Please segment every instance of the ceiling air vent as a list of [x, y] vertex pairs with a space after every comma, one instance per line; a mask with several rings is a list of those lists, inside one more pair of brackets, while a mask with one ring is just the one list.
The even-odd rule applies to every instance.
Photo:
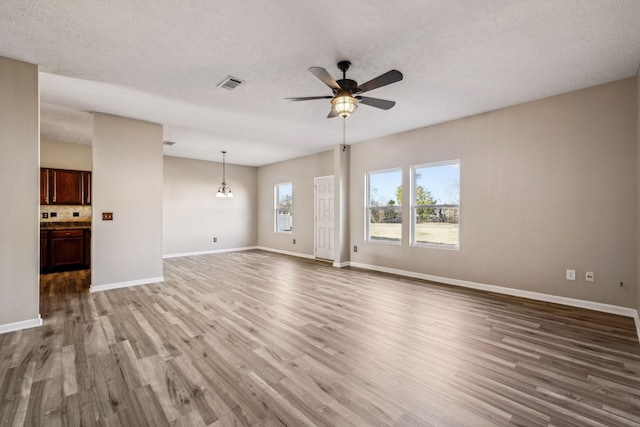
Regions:
[[223, 81], [217, 86], [223, 88], [230, 90], [231, 90], [245, 82], [237, 78], [230, 76]]
[[177, 143], [174, 142], [165, 140], [164, 142], [163, 140], [163, 145], [170, 146], [172, 146]]

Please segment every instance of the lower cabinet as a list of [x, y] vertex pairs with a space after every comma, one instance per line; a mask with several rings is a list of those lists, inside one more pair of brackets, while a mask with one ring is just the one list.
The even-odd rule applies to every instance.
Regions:
[[49, 245], [48, 244], [48, 237], [49, 231], [40, 231], [40, 267], [41, 271], [47, 268], [49, 262], [48, 249]]
[[68, 229], [64, 230], [53, 230], [41, 231], [41, 272], [55, 272], [79, 269], [89, 268], [90, 264], [90, 230], [86, 229]]

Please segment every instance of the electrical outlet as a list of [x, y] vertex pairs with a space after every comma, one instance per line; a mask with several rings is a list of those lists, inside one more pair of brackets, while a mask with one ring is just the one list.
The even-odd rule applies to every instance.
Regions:
[[294, 237], [293, 242], [294, 246], [296, 244], [296, 240]]
[[594, 272], [590, 272], [588, 270], [585, 274], [585, 281], [590, 282], [594, 282]]
[[105, 221], [112, 221], [113, 219], [113, 213], [111, 212], [103, 212], [102, 215], [102, 220]]
[[354, 245], [353, 250], [355, 252], [359, 251], [358, 250], [358, 247]]
[[51, 218], [57, 217], [57, 212], [51, 212], [50, 215]]
[[213, 240], [214, 243], [217, 243], [217, 237], [214, 237]]
[[569, 280], [574, 281], [575, 279], [575, 270], [566, 269], [566, 280]]
[[78, 212], [74, 212], [72, 213], [73, 217], [79, 217], [80, 215], [80, 213]]
[[42, 218], [46, 219], [49, 218], [49, 214], [48, 212], [44, 212], [43, 214], [42, 212]]

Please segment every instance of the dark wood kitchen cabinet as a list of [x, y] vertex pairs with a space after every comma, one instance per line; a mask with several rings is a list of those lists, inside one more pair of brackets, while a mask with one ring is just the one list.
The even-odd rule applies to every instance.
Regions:
[[65, 229], [63, 230], [53, 230], [41, 231], [41, 272], [65, 271], [70, 270], [89, 268], [90, 264], [90, 229]]
[[86, 205], [91, 205], [91, 187], [92, 179], [91, 172], [85, 171], [82, 172], [83, 178], [83, 204]]
[[48, 231], [40, 231], [40, 267], [41, 271], [47, 268], [49, 263], [48, 252], [49, 243], [48, 245]]
[[40, 201], [41, 205], [91, 205], [91, 172], [87, 171], [66, 170], [42, 168], [40, 174]]
[[49, 193], [50, 189], [49, 182], [49, 169], [41, 168], [40, 171], [40, 205], [48, 205], [50, 201], [49, 198]]

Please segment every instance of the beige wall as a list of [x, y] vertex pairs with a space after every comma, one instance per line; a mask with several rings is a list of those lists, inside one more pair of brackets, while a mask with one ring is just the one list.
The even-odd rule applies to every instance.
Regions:
[[47, 168], [51, 168], [92, 171], [92, 148], [88, 145], [53, 141], [41, 140], [40, 145], [40, 167]]
[[[359, 251], [351, 254], [351, 262], [367, 264], [450, 278], [634, 308], [638, 300], [637, 289], [635, 216], [636, 192], [636, 79], [627, 79], [616, 82], [418, 130], [353, 145], [351, 149], [351, 245], [358, 245]], [[411, 165], [459, 158], [461, 162], [461, 246], [459, 251], [413, 247], [408, 246], [408, 226], [404, 227], [402, 246], [363, 242], [365, 172], [402, 166], [406, 179]], [[565, 269], [576, 269], [577, 281], [565, 281]], [[405, 197], [403, 213], [406, 226], [410, 217], [409, 200]], [[583, 279], [586, 270], [595, 272], [595, 283], [588, 283]]]
[[[220, 250], [257, 246], [257, 168], [244, 166], [226, 165], [226, 180], [234, 194], [234, 198], [217, 198], [216, 194], [222, 180], [222, 164], [204, 161], [165, 156], [164, 161], [163, 206], [163, 254], [167, 255]], [[217, 237], [217, 243], [213, 242], [213, 237]]]
[[[637, 277], [638, 297], [637, 306], [637, 310], [640, 311], [640, 68], [639, 68], [636, 80], [636, 132], [637, 144], [636, 142], [637, 158], [636, 167], [637, 177], [636, 188], [637, 202], [636, 206], [637, 224], [636, 236], [637, 266], [638, 270]], [[640, 324], [636, 324], [636, 326], [640, 332]], [[640, 333], [639, 338], [640, 340]]]
[[[95, 112], [93, 139], [93, 174], [92, 267], [92, 288], [159, 278], [163, 275], [162, 264], [162, 196], [163, 164], [162, 144], [163, 130], [160, 125]], [[114, 212], [114, 221], [102, 221], [101, 212]]]
[[12, 207], [0, 211], [0, 331], [12, 328], [9, 324], [21, 322], [23, 327], [35, 325], [39, 316], [39, 236], [38, 207], [39, 175], [38, 171], [39, 157], [39, 100], [38, 69], [35, 65], [0, 57], [0, 152], [0, 195], [3, 205]]
[[[333, 150], [325, 152], [264, 166], [258, 169], [258, 245], [278, 250], [287, 251], [314, 256], [314, 177], [333, 175]], [[274, 233], [274, 184], [293, 182], [293, 231], [289, 233]], [[292, 243], [296, 238], [296, 245]]]

